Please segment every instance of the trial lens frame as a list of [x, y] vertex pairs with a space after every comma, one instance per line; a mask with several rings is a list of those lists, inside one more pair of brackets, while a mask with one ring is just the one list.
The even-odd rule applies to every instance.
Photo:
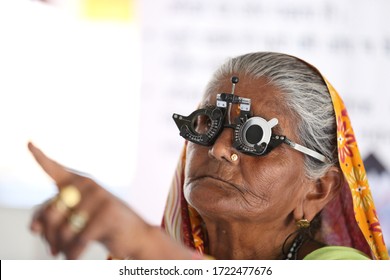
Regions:
[[[179, 130], [182, 137], [194, 143], [206, 146], [212, 146], [225, 127], [234, 129], [232, 146], [242, 153], [254, 156], [259, 156], [267, 154], [274, 148], [283, 143], [287, 144], [294, 149], [321, 161], [327, 163], [328, 161], [325, 156], [313, 150], [298, 144], [292, 141], [285, 136], [281, 135], [276, 135], [272, 133], [272, 128], [278, 124], [278, 120], [274, 118], [268, 121], [258, 116], [252, 116], [250, 111], [251, 101], [249, 98], [243, 98], [234, 94], [235, 87], [239, 80], [237, 77], [232, 77], [232, 92], [217, 94], [216, 107], [199, 109], [195, 111], [188, 116], [184, 116], [177, 114], [173, 114], [173, 118]], [[231, 108], [232, 104], [239, 104], [240, 114], [232, 124], [231, 120]], [[207, 119], [207, 127], [200, 132], [198, 128], [198, 121], [200, 118]], [[228, 118], [226, 121], [226, 114]]]

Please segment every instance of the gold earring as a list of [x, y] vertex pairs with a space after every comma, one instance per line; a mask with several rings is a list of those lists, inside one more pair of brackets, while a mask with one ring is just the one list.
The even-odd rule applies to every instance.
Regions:
[[238, 159], [238, 155], [234, 153], [232, 153], [230, 157], [233, 162], [237, 161]]
[[310, 225], [310, 221], [309, 221], [306, 219], [299, 219], [301, 220], [297, 220], [296, 223], [297, 227], [300, 229], [308, 228]]

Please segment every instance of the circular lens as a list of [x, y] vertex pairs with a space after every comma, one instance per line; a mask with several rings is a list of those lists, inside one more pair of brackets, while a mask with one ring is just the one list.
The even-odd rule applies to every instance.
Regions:
[[246, 130], [245, 137], [248, 143], [254, 145], [258, 143], [259, 143], [263, 136], [263, 132], [262, 128], [258, 125], [252, 125]]
[[199, 134], [206, 134], [209, 130], [211, 127], [212, 122], [211, 118], [207, 115], [203, 114], [200, 114], [196, 116], [193, 121], [193, 127], [195, 132]]

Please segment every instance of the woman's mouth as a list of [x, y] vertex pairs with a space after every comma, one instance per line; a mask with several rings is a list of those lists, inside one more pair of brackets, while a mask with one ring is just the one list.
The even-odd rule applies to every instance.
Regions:
[[221, 188], [223, 183], [224, 186], [228, 185], [228, 186], [233, 188], [243, 193], [243, 188], [234, 183], [228, 181], [216, 176], [210, 175], [201, 175], [203, 176], [198, 176], [194, 178], [189, 180], [190, 183], [197, 181], [201, 181], [206, 180], [216, 181], [220, 183], [219, 185]]

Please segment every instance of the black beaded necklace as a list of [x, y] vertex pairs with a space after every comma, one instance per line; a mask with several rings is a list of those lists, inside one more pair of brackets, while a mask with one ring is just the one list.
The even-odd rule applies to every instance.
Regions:
[[285, 253], [285, 260], [296, 260], [297, 258], [298, 252], [302, 245], [304, 240], [303, 235], [299, 234], [294, 240], [292, 244], [287, 253], [286, 255]]

